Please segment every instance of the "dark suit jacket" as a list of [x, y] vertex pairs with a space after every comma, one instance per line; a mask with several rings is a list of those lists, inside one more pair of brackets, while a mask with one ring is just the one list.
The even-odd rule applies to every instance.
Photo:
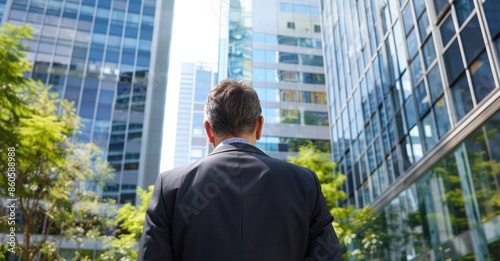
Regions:
[[157, 179], [152, 199], [147, 210], [143, 233], [141, 240], [138, 260], [157, 260], [194, 261], [207, 260], [248, 261], [340, 260], [340, 251], [339, 242], [331, 224], [333, 219], [327, 208], [317, 177], [311, 170], [270, 157], [256, 147], [242, 143], [232, 143], [217, 148], [206, 158], [191, 164], [162, 173]]

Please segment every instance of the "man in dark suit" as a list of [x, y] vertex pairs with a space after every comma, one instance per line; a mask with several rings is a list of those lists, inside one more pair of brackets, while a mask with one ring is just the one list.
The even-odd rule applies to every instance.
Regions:
[[310, 170], [284, 161], [271, 158], [254, 145], [261, 136], [263, 125], [260, 103], [256, 92], [243, 81], [224, 80], [211, 90], [205, 104], [205, 120], [204, 125], [209, 141], [215, 148], [206, 158], [191, 164], [162, 173], [157, 179], [152, 199], [146, 213], [146, 218], [140, 245], [138, 260], [160, 260], [191, 261], [207, 260], [250, 261], [340, 260], [340, 249], [339, 242], [331, 224], [333, 219], [327, 208], [316, 174]]

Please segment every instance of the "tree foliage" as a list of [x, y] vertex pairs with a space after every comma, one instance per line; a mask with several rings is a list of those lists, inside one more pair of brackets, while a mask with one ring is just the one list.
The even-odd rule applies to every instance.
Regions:
[[380, 228], [377, 222], [377, 216], [371, 208], [356, 209], [352, 206], [344, 207], [339, 207], [337, 203], [347, 199], [346, 193], [340, 188], [346, 180], [346, 176], [336, 170], [336, 164], [330, 160], [330, 156], [327, 152], [319, 150], [314, 144], [310, 143], [299, 148], [299, 155], [290, 159], [289, 162], [311, 169], [317, 174], [321, 187], [321, 189], [331, 213], [335, 219], [333, 225], [340, 242], [343, 246], [343, 257], [347, 258], [351, 257], [357, 260], [364, 260], [375, 255], [377, 248], [381, 245], [380, 236]]
[[134, 206], [129, 203], [122, 206], [117, 212], [115, 223], [118, 229], [115, 237], [110, 237], [108, 242], [109, 250], [101, 255], [100, 260], [110, 260], [129, 261], [137, 259], [138, 243], [141, 237], [143, 227], [145, 220], [145, 214], [153, 193], [154, 185], [150, 185], [147, 190], [145, 190], [139, 187], [137, 191], [140, 199], [140, 205]]
[[[14, 151], [15, 172], [15, 197], [17, 218], [15, 223], [16, 233], [16, 246], [6, 254], [13, 251], [27, 261], [42, 257], [52, 260], [60, 259], [55, 242], [60, 239], [72, 240], [78, 245], [86, 239], [97, 239], [110, 225], [111, 206], [103, 204], [98, 192], [105, 179], [112, 178], [112, 170], [103, 158], [102, 151], [95, 145], [91, 143], [86, 144], [73, 141], [71, 137], [79, 130], [80, 120], [76, 113], [73, 103], [61, 99], [40, 82], [22, 77], [30, 70], [30, 64], [26, 59], [26, 47], [20, 41], [31, 37], [31, 30], [28, 26], [18, 27], [6, 24], [0, 30], [0, 82], [2, 86], [0, 93], [0, 157], [0, 172], [7, 173], [8, 152]], [[11, 186], [5, 174], [0, 177], [0, 187], [5, 188]], [[1, 231], [7, 231], [12, 225], [7, 225], [7, 218], [2, 218], [0, 227]], [[0, 198], [13, 199], [6, 189], [1, 189]]]

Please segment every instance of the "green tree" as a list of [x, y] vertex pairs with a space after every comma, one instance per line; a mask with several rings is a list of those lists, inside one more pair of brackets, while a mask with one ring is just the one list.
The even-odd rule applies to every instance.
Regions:
[[136, 190], [140, 198], [140, 205], [134, 206], [129, 203], [122, 206], [117, 212], [115, 223], [118, 229], [116, 232], [117, 236], [110, 237], [108, 242], [109, 250], [100, 256], [99, 260], [110, 260], [129, 261], [137, 259], [138, 243], [141, 237], [143, 227], [145, 220], [145, 214], [153, 193], [154, 186], [150, 185], [146, 191], [140, 187]]
[[[22, 77], [30, 70], [31, 64], [25, 59], [27, 47], [22, 44], [22, 40], [31, 38], [32, 31], [28, 26], [18, 27], [6, 23], [0, 30], [0, 82], [2, 86], [0, 93], [0, 159], [0, 173], [13, 173], [14, 181], [8, 179], [8, 175], [1, 175], [0, 187], [16, 189], [11, 195], [7, 189], [0, 190], [0, 198], [10, 200], [15, 203], [15, 212], [21, 218], [15, 219], [15, 226], [8, 222], [9, 214], [1, 219], [0, 230], [6, 232], [15, 227], [16, 244], [7, 246], [8, 254], [14, 253], [26, 261], [44, 258], [51, 260], [61, 259], [56, 248], [56, 241], [60, 239], [73, 240], [77, 245], [87, 239], [96, 239], [113, 224], [109, 222], [112, 206], [103, 203], [97, 191], [104, 181], [112, 177], [112, 170], [107, 162], [102, 159], [102, 153], [96, 145], [74, 142], [71, 137], [79, 130], [80, 120], [75, 111], [73, 103], [61, 99], [40, 82]], [[1, 243], [0, 249], [6, 249], [5, 242]]]
[[343, 258], [353, 257], [357, 260], [363, 260], [375, 257], [376, 250], [382, 245], [380, 227], [377, 223], [377, 215], [373, 213], [372, 209], [368, 207], [361, 209], [356, 209], [352, 206], [346, 207], [339, 207], [337, 203], [347, 199], [346, 193], [340, 189], [346, 180], [346, 176], [336, 170], [336, 164], [330, 160], [330, 154], [325, 151], [319, 150], [314, 144], [310, 143], [299, 148], [299, 155], [290, 159], [289, 162], [311, 169], [317, 174], [321, 187], [321, 189], [331, 213], [336, 218], [332, 224], [343, 247]]

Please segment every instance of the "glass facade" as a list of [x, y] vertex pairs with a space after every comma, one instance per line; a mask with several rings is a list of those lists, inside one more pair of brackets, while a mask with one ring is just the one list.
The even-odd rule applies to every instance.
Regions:
[[495, 201], [500, 195], [495, 142], [498, 138], [500, 67], [500, 2], [493, 0], [418, 1], [414, 0], [347, 1], [321, 0], [323, 44], [333, 160], [338, 163], [339, 171], [347, 175], [347, 181], [343, 188], [349, 197], [341, 204], [359, 207], [370, 205], [381, 212], [387, 237], [382, 250], [386, 260], [428, 260], [479, 257], [498, 257], [499, 233], [486, 230], [499, 224], [499, 213]]
[[496, 260], [500, 255], [500, 234], [497, 229], [500, 224], [500, 148], [498, 144], [500, 140], [500, 112], [497, 112], [481, 126], [441, 158], [410, 186], [401, 191], [386, 205], [380, 210], [381, 220], [381, 228], [380, 235], [384, 235], [384, 248], [379, 255], [390, 256], [390, 260], [474, 260], [478, 257], [482, 257], [486, 260]]
[[208, 142], [203, 124], [204, 120], [204, 102], [211, 88], [217, 84], [217, 77], [216, 66], [212, 64], [198, 63], [184, 63], [182, 66], [179, 93], [179, 99], [177, 121], [176, 138], [174, 158], [174, 167], [185, 165], [205, 157], [209, 151]]
[[219, 79], [230, 78], [244, 79], [252, 83], [260, 98], [265, 122], [262, 139], [256, 144], [275, 158], [286, 159], [298, 152], [297, 144], [312, 140], [323, 148], [330, 148], [323, 143], [329, 144], [327, 96], [325, 90], [325, 78], [323, 62], [319, 6], [317, 2], [304, 0], [294, 2], [254, 0], [225, 0], [223, 6], [227, 6], [227, 10], [222, 10], [220, 55], [219, 62]]
[[156, 46], [170, 46], [170, 30], [173, 16], [167, 14], [173, 10], [173, 1], [129, 0], [82, 0], [78, 1], [62, 0], [0, 0], [0, 13], [2, 21], [17, 25], [27, 24], [33, 28], [33, 38], [25, 42], [30, 48], [29, 59], [34, 63], [30, 77], [52, 86], [52, 91], [58, 93], [61, 97], [74, 102], [77, 113], [84, 125], [73, 139], [80, 142], [94, 142], [103, 149], [108, 160], [115, 169], [115, 179], [107, 183], [103, 196], [116, 199], [118, 203], [135, 202], [137, 186], [145, 187], [153, 183], [159, 171], [160, 148], [155, 141], [161, 141], [162, 119], [154, 119], [158, 117], [163, 118], [163, 109], [166, 91], [166, 81], [168, 54], [164, 57], [155, 57]]

